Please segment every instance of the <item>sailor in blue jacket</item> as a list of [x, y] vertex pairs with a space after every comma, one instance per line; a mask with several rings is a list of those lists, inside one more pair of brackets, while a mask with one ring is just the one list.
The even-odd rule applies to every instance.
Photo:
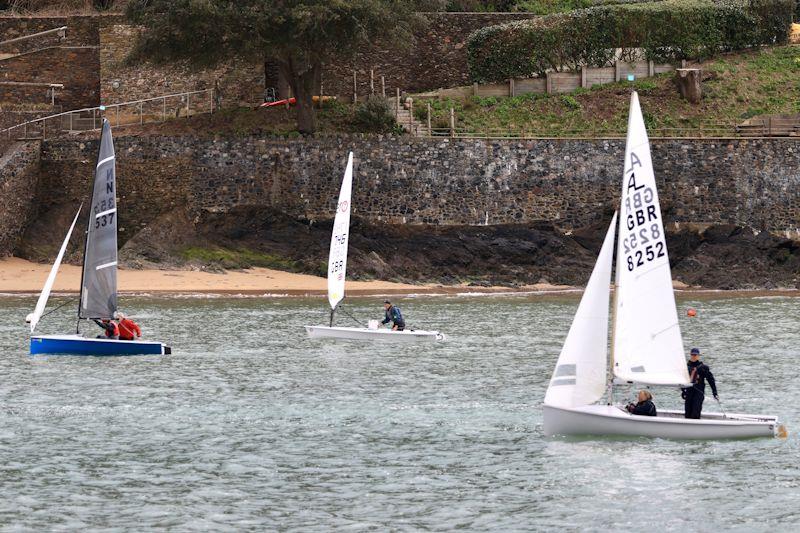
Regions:
[[389, 300], [385, 300], [384, 303], [385, 313], [385, 317], [381, 324], [386, 324], [392, 321], [392, 330], [397, 331], [403, 331], [405, 328], [405, 322], [399, 308], [393, 305]]

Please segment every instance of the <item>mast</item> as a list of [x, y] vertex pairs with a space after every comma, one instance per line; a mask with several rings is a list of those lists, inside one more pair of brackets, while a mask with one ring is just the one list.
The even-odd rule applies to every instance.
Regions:
[[79, 300], [77, 309], [76, 334], [80, 334], [80, 311], [83, 301], [85, 267], [84, 269], [89, 241], [89, 230], [92, 223], [92, 215], [94, 211], [94, 198], [96, 174], [97, 164], [100, 160], [101, 154], [103, 134], [105, 130], [104, 126], [106, 120], [104, 117], [101, 126], [101, 137], [98, 146], [96, 162], [91, 182], [91, 188], [89, 208], [89, 214], [87, 218], [87, 224], [84, 237], [84, 250], [82, 259], [81, 278], [79, 289]]
[[[615, 350], [617, 323], [617, 309], [619, 294], [619, 283], [620, 279], [619, 244], [617, 241], [617, 252], [615, 255], [615, 274], [614, 281], [612, 285], [613, 293], [611, 315], [611, 327], [609, 359], [608, 376], [608, 396], [607, 401], [608, 405], [613, 405], [613, 383], [614, 375], [613, 371], [615, 358]], [[619, 232], [615, 230], [617, 237], [618, 242], [619, 240]], [[619, 224], [622, 224], [622, 217], [620, 217]]]

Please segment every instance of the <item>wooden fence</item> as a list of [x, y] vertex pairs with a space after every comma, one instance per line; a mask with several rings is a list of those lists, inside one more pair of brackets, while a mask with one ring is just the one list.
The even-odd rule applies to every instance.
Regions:
[[[523, 78], [512, 78], [503, 83], [483, 84], [476, 83], [471, 86], [463, 86], [417, 95], [423, 97], [456, 98], [464, 99], [471, 96], [490, 97], [506, 97], [534, 93], [568, 93], [580, 88], [584, 88], [627, 80], [632, 76], [636, 80], [675, 70], [676, 66], [672, 64], [657, 64], [651, 61], [639, 61], [631, 63], [618, 60], [613, 66], [597, 68], [593, 67], [583, 67], [579, 71], [559, 72], [548, 72], [545, 77]], [[683, 61], [681, 67], [686, 66]]]

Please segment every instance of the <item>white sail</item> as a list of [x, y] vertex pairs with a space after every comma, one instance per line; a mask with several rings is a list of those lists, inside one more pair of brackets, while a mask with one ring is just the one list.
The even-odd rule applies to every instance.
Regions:
[[69, 241], [81, 211], [82, 205], [76, 214], [63, 242], [55, 261], [47, 278], [34, 310], [29, 318], [31, 333], [33, 333], [42, 315], [45, 308], [53, 285], [59, 269]]
[[637, 95], [634, 91], [631, 101], [622, 189], [617, 252], [618, 278], [613, 360], [613, 373], [622, 380], [648, 384], [672, 385], [686, 384], [689, 380], [673, 291], [671, 274], [657, 189], [652, 164], [648, 138]]
[[587, 285], [560, 354], [545, 397], [545, 405], [569, 408], [592, 404], [603, 396], [607, 382], [607, 358], [609, 311], [609, 293], [617, 215], [615, 213], [607, 233], [593, 271]]
[[349, 230], [351, 207], [351, 197], [353, 166], [353, 153], [350, 152], [339, 195], [333, 228], [328, 263], [328, 298], [331, 308], [335, 309], [338, 304], [344, 297], [348, 247]]

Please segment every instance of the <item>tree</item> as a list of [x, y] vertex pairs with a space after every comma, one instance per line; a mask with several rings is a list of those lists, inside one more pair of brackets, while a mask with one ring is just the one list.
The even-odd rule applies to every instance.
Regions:
[[414, 30], [425, 20], [416, 13], [419, 7], [430, 8], [432, 2], [420, 0], [133, 0], [126, 13], [131, 21], [143, 27], [136, 44], [133, 57], [159, 63], [175, 60], [185, 60], [197, 67], [212, 66], [236, 56], [256, 61], [273, 60], [291, 88], [296, 104], [298, 130], [305, 135], [316, 131], [316, 117], [312, 99], [319, 86], [324, 63], [336, 57], [340, 58], [377, 43], [401, 45], [413, 41]]

